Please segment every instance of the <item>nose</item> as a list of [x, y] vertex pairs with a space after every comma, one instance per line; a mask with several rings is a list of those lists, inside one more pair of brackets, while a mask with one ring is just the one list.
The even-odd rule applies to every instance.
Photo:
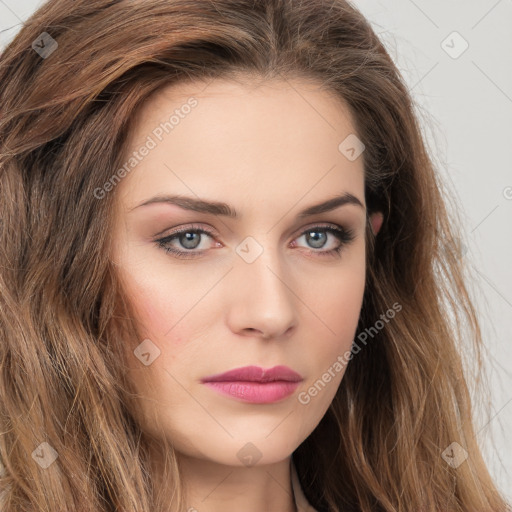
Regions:
[[298, 300], [293, 291], [294, 287], [290, 275], [277, 252], [266, 248], [255, 261], [249, 263], [240, 256], [235, 259], [234, 268], [230, 273], [227, 285], [230, 289], [226, 294], [229, 298], [227, 321], [232, 332], [242, 335], [249, 336], [257, 335], [265, 339], [277, 338], [289, 335], [297, 321], [296, 305]]

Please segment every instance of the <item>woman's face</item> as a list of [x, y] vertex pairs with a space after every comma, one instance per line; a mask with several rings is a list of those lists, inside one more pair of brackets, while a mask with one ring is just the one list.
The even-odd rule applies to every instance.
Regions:
[[[114, 188], [119, 200], [112, 257], [135, 315], [142, 338], [126, 344], [129, 378], [137, 391], [133, 412], [144, 431], [154, 437], [166, 436], [181, 455], [232, 465], [269, 464], [287, 458], [316, 427], [332, 401], [345, 371], [346, 352], [351, 348], [361, 308], [365, 281], [365, 208], [363, 162], [350, 116], [341, 102], [316, 86], [300, 81], [275, 81], [259, 87], [243, 86], [235, 82], [216, 80], [209, 84], [174, 85], [156, 94], [143, 108], [129, 142], [138, 162]], [[248, 376], [230, 377], [223, 383], [204, 383], [205, 378], [245, 366], [271, 368], [284, 365], [300, 376], [294, 384], [281, 373], [275, 383], [241, 382]], [[182, 206], [164, 201], [165, 196], [180, 196]], [[339, 197], [351, 198], [344, 202], [328, 203]]]

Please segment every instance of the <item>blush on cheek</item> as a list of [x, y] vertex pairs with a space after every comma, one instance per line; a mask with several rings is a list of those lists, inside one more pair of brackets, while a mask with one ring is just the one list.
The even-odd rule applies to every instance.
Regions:
[[142, 334], [153, 341], [162, 348], [171, 345], [175, 347], [180, 346], [187, 340], [187, 337], [182, 331], [183, 326], [179, 324], [179, 319], [182, 318], [184, 313], [180, 312], [176, 312], [175, 304], [171, 303], [168, 298], [161, 297], [156, 294], [148, 294], [144, 292], [139, 292], [134, 299], [134, 304], [137, 315], [137, 323]]

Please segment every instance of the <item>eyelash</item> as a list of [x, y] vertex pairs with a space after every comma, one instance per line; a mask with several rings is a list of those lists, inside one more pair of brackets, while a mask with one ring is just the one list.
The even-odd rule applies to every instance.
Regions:
[[[339, 255], [344, 247], [355, 239], [353, 230], [342, 228], [336, 225], [318, 225], [307, 229], [300, 234], [299, 237], [314, 231], [327, 232], [333, 234], [340, 241], [340, 245], [336, 248], [325, 251], [317, 250], [308, 250], [308, 254], [313, 254], [322, 257], [331, 257]], [[182, 251], [174, 247], [167, 245], [173, 240], [177, 238], [180, 234], [187, 233], [205, 234], [213, 238], [215, 234], [209, 231], [195, 226], [188, 226], [176, 230], [165, 237], [155, 241], [158, 247], [167, 252], [172, 254], [178, 258], [185, 259], [191, 259], [200, 257], [203, 251], [195, 252], [192, 249], [188, 251]]]

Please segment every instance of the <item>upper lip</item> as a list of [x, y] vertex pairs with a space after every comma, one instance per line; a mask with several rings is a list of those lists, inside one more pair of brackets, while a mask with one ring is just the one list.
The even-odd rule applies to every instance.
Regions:
[[280, 365], [267, 369], [257, 366], [247, 366], [233, 369], [223, 373], [210, 376], [203, 378], [201, 382], [213, 382], [228, 381], [226, 382], [241, 381], [268, 382], [275, 381], [284, 381], [297, 382], [303, 380], [302, 376], [287, 366]]

